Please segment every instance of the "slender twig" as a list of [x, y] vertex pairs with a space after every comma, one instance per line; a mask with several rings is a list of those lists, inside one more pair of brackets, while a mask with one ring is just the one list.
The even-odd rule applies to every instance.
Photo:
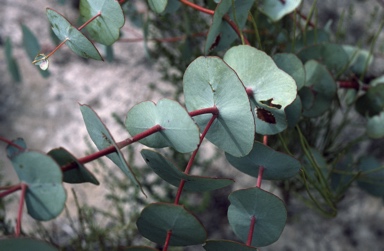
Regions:
[[22, 191], [20, 198], [19, 205], [17, 221], [15, 233], [16, 237], [20, 236], [21, 228], [22, 215], [24, 206], [24, 202], [26, 191], [26, 190], [28, 187], [28, 185], [24, 183], [21, 183], [21, 187]]
[[0, 193], [0, 198], [4, 197], [12, 193], [21, 189], [21, 184], [16, 185], [12, 186], [9, 189], [4, 192]]
[[261, 185], [263, 177], [264, 170], [265, 170], [264, 166], [260, 166], [259, 169], [257, 181], [257, 185], [256, 185], [259, 189], [261, 186]]
[[248, 237], [246, 243], [247, 246], [251, 246], [253, 237], [254, 229], [255, 223], [256, 225], [256, 218], [257, 217], [253, 216], [251, 218], [250, 226], [248, 234]]
[[[203, 132], [200, 138], [200, 141], [198, 145], [196, 150], [194, 151], [189, 160], [186, 168], [184, 172], [185, 174], [189, 174], [189, 173], [191, 169], [195, 158], [201, 144], [211, 126], [218, 116], [218, 114], [214, 114], [208, 123]], [[177, 193], [175, 199], [174, 204], [179, 204], [179, 200], [181, 196], [182, 191], [185, 184], [185, 180], [181, 180], [179, 185]]]
[[91, 18], [78, 28], [79, 31], [83, 29], [85, 27], [91, 22], [97, 18], [97, 17], [101, 16], [101, 12], [98, 13], [98, 14]]
[[17, 148], [22, 151], [25, 150], [24, 148], [20, 146], [13, 142], [12, 141], [0, 136], [0, 141], [2, 141], [10, 145], [12, 145], [12, 146]]
[[170, 241], [172, 234], [172, 230], [168, 230], [167, 232], [166, 239], [163, 249], [163, 251], [167, 251]]

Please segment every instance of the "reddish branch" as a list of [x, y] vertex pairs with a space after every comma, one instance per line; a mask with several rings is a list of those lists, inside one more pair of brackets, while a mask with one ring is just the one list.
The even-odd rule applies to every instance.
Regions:
[[248, 236], [246, 244], [247, 246], [251, 246], [252, 242], [253, 235], [254, 229], [254, 227], [256, 223], [256, 217], [254, 216], [253, 215], [251, 219], [250, 226]]
[[21, 187], [22, 191], [20, 198], [19, 205], [17, 221], [15, 233], [15, 234], [17, 238], [20, 234], [21, 230], [21, 223], [23, 210], [24, 206], [24, 202], [26, 191], [28, 187], [27, 184], [23, 183], [21, 183]]
[[360, 85], [357, 81], [351, 80], [347, 81], [338, 81], [338, 84], [340, 88], [350, 89], [361, 90], [359, 89], [366, 91], [370, 88], [369, 87], [368, 85]]
[[[190, 2], [187, 0], [180, 0], [180, 2], [199, 11], [213, 16], [215, 12], [215, 11], [208, 9], [204, 8], [200, 6]], [[232, 28], [237, 34], [240, 38], [241, 37], [241, 33], [239, 29], [235, 23], [230, 19], [229, 15], [226, 14], [223, 18]], [[248, 45], [250, 45], [249, 41], [244, 37], [244, 43]]]

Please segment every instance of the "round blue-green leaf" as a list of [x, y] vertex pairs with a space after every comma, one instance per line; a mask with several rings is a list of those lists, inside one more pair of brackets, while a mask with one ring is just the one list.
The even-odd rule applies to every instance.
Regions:
[[240, 30], [245, 26], [250, 9], [254, 3], [254, 1], [234, 1], [234, 7], [232, 0], [222, 0], [217, 6], [214, 13], [211, 26], [207, 35], [207, 39], [205, 45], [205, 54], [207, 54], [211, 51], [215, 49], [219, 50], [223, 50], [228, 48], [238, 36], [238, 35], [228, 23], [223, 19], [224, 15], [228, 14], [231, 20], [235, 22], [234, 13], [235, 11], [236, 19], [237, 23], [236, 24]]
[[259, 3], [258, 7], [261, 12], [262, 12], [275, 22], [279, 20], [284, 16], [292, 12], [300, 5], [301, 1], [302, 0], [283, 0], [285, 1], [277, 0], [260, 0]]
[[345, 51], [341, 45], [329, 43], [321, 43], [323, 44], [318, 44], [307, 47], [302, 50], [298, 53], [298, 57], [305, 63], [310, 60], [316, 60], [323, 64], [327, 67], [330, 72], [336, 76], [347, 69], [350, 62], [348, 55]]
[[364, 156], [360, 161], [358, 167], [358, 171], [364, 172], [358, 178], [357, 180], [359, 187], [367, 192], [373, 196], [384, 197], [384, 171], [383, 164], [381, 163], [375, 158], [371, 156]]
[[139, 141], [143, 144], [153, 148], [172, 147], [177, 151], [183, 153], [191, 152], [195, 150], [200, 141], [200, 136], [199, 129], [187, 112], [178, 102], [167, 99], [162, 99], [156, 105], [154, 102], [148, 101], [140, 103], [134, 106], [127, 114], [125, 125], [129, 133], [134, 136], [154, 126], [159, 125], [163, 128], [161, 131], [145, 138]]
[[290, 156], [280, 152], [276, 151], [269, 147], [259, 142], [255, 142], [254, 146], [251, 152], [247, 155], [243, 157], [235, 157], [227, 153], [226, 157], [230, 164], [239, 170], [245, 173], [254, 177], [258, 177], [258, 174], [260, 167], [264, 167], [263, 179], [270, 180], [281, 180], [290, 178], [297, 174], [301, 166], [300, 162], [296, 159]]
[[349, 58], [349, 69], [354, 73], [359, 75], [364, 73], [369, 66], [370, 66], [373, 61], [373, 56], [369, 51], [361, 49], [357, 47], [348, 45], [343, 45], [342, 47], [348, 56]]
[[377, 139], [382, 138], [384, 137], [384, 111], [380, 113], [380, 114], [369, 118], [367, 124], [367, 135], [371, 138]]
[[299, 92], [300, 98], [302, 99], [303, 109], [303, 115], [307, 117], [317, 117], [323, 114], [330, 107], [333, 100], [337, 91], [337, 87], [335, 82], [332, 76], [324, 65], [321, 64], [314, 60], [311, 60], [305, 63], [306, 78], [306, 82], [305, 86]]
[[70, 24], [68, 20], [60, 14], [53, 10], [47, 7], [46, 12], [47, 16], [52, 26], [52, 29], [57, 37], [62, 41], [67, 40], [65, 43], [73, 52], [82, 57], [87, 58], [91, 58], [97, 60], [103, 60], [100, 54], [94, 45], [76, 28]]
[[100, 184], [96, 178], [91, 172], [87, 170], [85, 166], [78, 162], [77, 158], [75, 157], [69, 152], [65, 149], [61, 147], [58, 148], [54, 149], [53, 149], [47, 153], [50, 156], [61, 166], [64, 166], [68, 164], [75, 163], [76, 167], [67, 171], [66, 170], [63, 174], [63, 181], [69, 183], [73, 183], [75, 184], [80, 183], [89, 182], [93, 184], [98, 185]]
[[32, 251], [56, 251], [60, 250], [56, 248], [47, 242], [35, 239], [22, 237], [17, 237], [19, 238], [10, 238], [0, 239], [0, 249], [6, 251], [27, 251], [25, 250]]
[[299, 90], [304, 86], [305, 82], [305, 72], [304, 67], [302, 63], [299, 58], [295, 55], [290, 53], [280, 53], [274, 55], [273, 58], [274, 61], [279, 68], [287, 73], [294, 79], [297, 86], [297, 90]]
[[159, 244], [164, 244], [168, 231], [172, 231], [172, 235], [169, 244], [171, 246], [184, 246], [201, 244], [205, 242], [207, 233], [198, 219], [181, 205], [162, 203], [153, 203], [143, 209], [136, 223], [140, 234], [152, 241]]
[[301, 96], [297, 96], [293, 103], [289, 105], [285, 108], [286, 117], [287, 119], [287, 123], [289, 128], [294, 128], [299, 121], [301, 117], [302, 111], [302, 103], [300, 97]]
[[384, 107], [384, 84], [377, 84], [377, 85], [370, 87], [366, 93], [358, 98], [355, 105], [357, 111], [362, 115], [371, 117], [379, 114], [383, 111]]
[[16, 140], [12, 140], [12, 143], [16, 145], [21, 147], [21, 149], [11, 144], [8, 144], [6, 148], [7, 156], [10, 159], [14, 158], [16, 156], [21, 153], [26, 151], [27, 149], [26, 143], [25, 142], [23, 138], [17, 138]]
[[143, 246], [134, 246], [126, 248], [122, 249], [118, 249], [120, 250], [135, 251], [157, 251], [159, 250], [154, 248]]
[[92, 140], [95, 144], [98, 149], [101, 150], [111, 146], [115, 146], [116, 152], [106, 155], [111, 160], [122, 170], [125, 175], [127, 175], [136, 186], [141, 188], [141, 186], [137, 180], [132, 170], [129, 166], [109, 131], [105, 126], [96, 113], [89, 106], [85, 105], [80, 105], [80, 109], [88, 132]]
[[297, 87], [294, 79], [288, 74], [277, 67], [272, 58], [263, 52], [247, 45], [233, 47], [224, 55], [224, 61], [236, 72], [240, 79], [246, 87], [252, 89], [253, 94], [250, 98], [255, 120], [257, 133], [265, 135], [269, 135], [278, 133], [286, 129], [287, 125], [284, 108], [293, 102], [297, 94]]
[[278, 240], [284, 228], [287, 218], [287, 212], [284, 203], [276, 196], [259, 188], [248, 188], [250, 189], [239, 190], [234, 192], [229, 195], [230, 205], [228, 209], [228, 218], [230, 225], [237, 237], [239, 237], [243, 242], [247, 241], [252, 216], [256, 219], [253, 233], [251, 246], [260, 247], [269, 245]]
[[226, 250], [235, 251], [257, 251], [258, 249], [254, 247], [248, 246], [242, 243], [237, 242], [228, 240], [208, 240], [204, 246], [203, 246], [206, 251], [222, 251]]
[[27, 151], [17, 155], [11, 159], [14, 168], [21, 182], [26, 183], [28, 187], [25, 196], [25, 201], [27, 206], [28, 214], [35, 219], [45, 221], [50, 220], [58, 216], [62, 211], [65, 205], [66, 197], [66, 193], [62, 185], [62, 178], [63, 178], [61, 170], [58, 164], [49, 156], [39, 152], [31, 151]]
[[[183, 80], [185, 100], [188, 112], [204, 108], [217, 107], [219, 111], [219, 115], [212, 125], [206, 136], [206, 138], [221, 149], [235, 156], [243, 156], [249, 153], [253, 145], [255, 130], [255, 126], [250, 104], [247, 94], [243, 85], [234, 71], [218, 57], [199, 57], [190, 64], [185, 72]], [[205, 114], [194, 117], [202, 132], [213, 115]]]
[[224, 179], [205, 177], [198, 176], [192, 175], [188, 175], [181, 171], [176, 167], [167, 159], [160, 154], [154, 151], [145, 149], [140, 152], [146, 162], [154, 171], [157, 174], [164, 180], [174, 186], [179, 187], [181, 180], [185, 180], [184, 190], [194, 192], [202, 192], [209, 191], [225, 187], [234, 183], [234, 181], [230, 179]]
[[110, 45], [119, 39], [120, 33], [120, 28], [124, 25], [125, 19], [124, 14], [120, 5], [118, 1], [114, 0], [81, 0], [80, 3], [80, 13], [84, 23], [100, 13], [101, 15], [89, 23], [86, 28], [89, 33], [90, 37], [95, 41], [105, 45]]
[[322, 29], [315, 29], [313, 30], [309, 30], [304, 33], [300, 33], [295, 39], [294, 42], [295, 43], [291, 45], [291, 47], [295, 53], [299, 52], [302, 49], [311, 45], [329, 42], [330, 40], [330, 36], [328, 32], [326, 30]]
[[[41, 47], [36, 37], [33, 33], [26, 25], [23, 24], [21, 25], [22, 29], [23, 41], [23, 45], [28, 56], [31, 61], [35, 61], [35, 56], [41, 53]], [[49, 76], [50, 76], [50, 72], [47, 70], [42, 70], [39, 66], [39, 71], [41, 75], [45, 78]]]
[[159, 14], [165, 11], [166, 8], [168, 3], [168, 0], [148, 0], [148, 3], [150, 7], [152, 10], [153, 11]]

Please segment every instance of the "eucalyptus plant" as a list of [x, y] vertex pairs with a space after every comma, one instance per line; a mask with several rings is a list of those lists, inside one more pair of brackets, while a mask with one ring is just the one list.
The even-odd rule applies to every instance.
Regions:
[[[20, 180], [18, 184], [2, 188], [1, 198], [21, 189], [15, 236], [0, 239], [0, 246], [6, 250], [26, 250], [32, 247], [39, 250], [58, 250], [44, 242], [20, 236], [22, 210], [25, 202], [29, 216], [40, 221], [48, 221], [57, 217], [64, 209], [66, 198], [63, 182], [99, 184], [99, 180], [84, 165], [106, 155], [129, 179], [134, 186], [145, 195], [145, 191], [120, 150], [126, 146], [139, 143], [151, 148], [141, 150], [141, 154], [147, 165], [162, 179], [176, 188], [174, 201], [161, 201], [149, 204], [141, 212], [136, 224], [141, 235], [167, 250], [171, 246], [203, 245], [204, 250], [252, 250], [272, 244], [279, 239], [287, 220], [287, 212], [284, 202], [278, 197], [262, 188], [262, 180], [293, 181], [301, 183], [307, 194], [303, 199], [326, 216], [336, 216], [337, 205], [348, 187], [355, 183], [368, 192], [376, 196], [384, 197], [382, 186], [384, 173], [381, 163], [371, 155], [357, 159], [351, 158], [351, 146], [363, 139], [384, 137], [384, 100], [383, 77], [366, 84], [364, 76], [372, 60], [372, 52], [357, 47], [333, 43], [327, 31], [317, 27], [311, 20], [316, 0], [307, 18], [300, 11], [301, 0], [263, 0], [259, 1], [223, 0], [210, 3], [214, 10], [185, 0], [148, 0], [148, 5], [155, 14], [175, 13], [182, 8], [189, 8], [212, 16], [201, 55], [190, 63], [183, 74], [182, 84], [185, 106], [171, 99], [162, 99], [158, 102], [146, 101], [137, 104], [127, 111], [125, 126], [131, 137], [117, 142], [93, 109], [84, 103], [79, 106], [89, 135], [99, 151], [80, 158], [60, 146], [46, 153], [29, 149], [23, 139], [10, 140], [0, 137], [7, 144], [6, 152]], [[46, 14], [54, 33], [61, 42], [56, 49], [47, 54], [39, 52], [40, 47], [32, 32], [23, 25], [23, 32], [25, 45], [36, 54], [32, 62], [45, 72], [49, 66], [49, 58], [64, 44], [80, 57], [104, 60], [92, 42], [110, 46], [121, 38], [120, 30], [126, 20], [122, 6], [126, 1], [106, 0], [80, 0], [80, 14], [84, 24], [77, 28], [55, 10], [47, 7]], [[227, 212], [229, 224], [238, 240], [209, 240], [204, 225], [187, 206], [180, 202], [181, 195], [188, 192], [206, 192], [232, 185], [235, 179], [191, 175], [196, 156], [205, 138], [222, 151], [230, 164], [238, 170], [255, 178], [255, 187], [233, 191], [229, 196], [230, 205]], [[328, 139], [333, 132], [331, 127], [311, 132], [312, 137], [326, 137], [313, 142], [307, 133], [314, 123], [335, 118], [336, 110], [343, 112], [354, 109], [367, 120], [365, 133], [353, 140], [339, 144]], [[293, 21], [291, 34], [284, 34], [283, 45], [276, 42], [276, 50], [270, 50], [263, 44], [261, 30], [287, 19]], [[180, 153], [191, 153], [187, 166], [183, 167], [169, 159], [155, 149], [169, 147]], [[151, 247], [126, 247], [130, 250], [157, 250]], [[340, 133], [342, 126], [327, 124]], [[255, 34], [254, 40], [247, 40], [248, 33]], [[348, 116], [344, 116], [341, 123], [348, 123]], [[83, 34], [85, 29], [90, 40]], [[12, 60], [10, 52], [7, 57]]]

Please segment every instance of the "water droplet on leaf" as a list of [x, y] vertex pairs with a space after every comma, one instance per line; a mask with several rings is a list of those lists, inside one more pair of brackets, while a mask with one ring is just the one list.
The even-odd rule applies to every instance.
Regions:
[[49, 62], [48, 57], [44, 54], [38, 54], [35, 58], [33, 62], [32, 63], [32, 64], [37, 65], [43, 70], [47, 70], [49, 66]]

